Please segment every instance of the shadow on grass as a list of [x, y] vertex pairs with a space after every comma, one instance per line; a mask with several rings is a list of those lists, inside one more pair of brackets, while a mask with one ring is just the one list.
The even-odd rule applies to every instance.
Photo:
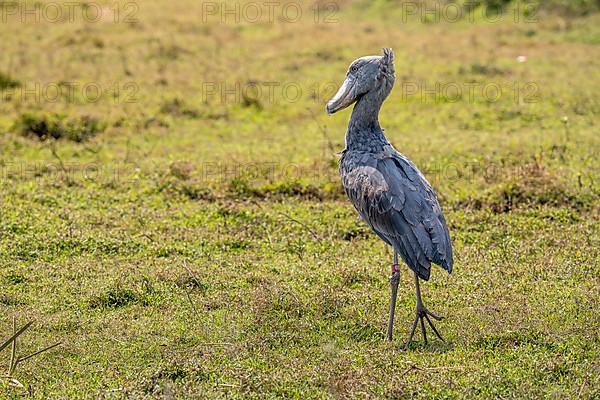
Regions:
[[404, 341], [396, 345], [397, 349], [408, 351], [414, 351], [418, 350], [422, 352], [430, 353], [441, 354], [451, 351], [455, 348], [454, 342], [442, 342], [438, 340], [434, 341], [428, 341], [428, 344], [425, 344], [421, 341], [413, 341], [406, 349], [406, 342]]

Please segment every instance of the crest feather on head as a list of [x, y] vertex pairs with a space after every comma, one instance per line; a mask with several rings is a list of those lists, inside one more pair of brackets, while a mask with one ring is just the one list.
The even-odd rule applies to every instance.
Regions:
[[394, 68], [394, 54], [392, 49], [390, 48], [383, 48], [383, 56], [381, 62], [381, 72], [384, 74], [391, 74], [393, 75], [395, 71]]

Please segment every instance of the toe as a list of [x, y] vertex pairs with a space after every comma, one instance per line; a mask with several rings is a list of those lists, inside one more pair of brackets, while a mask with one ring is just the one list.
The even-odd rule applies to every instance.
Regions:
[[425, 313], [430, 316], [436, 320], [440, 321], [440, 320], [444, 319], [444, 317], [433, 313], [428, 310], [426, 310]]

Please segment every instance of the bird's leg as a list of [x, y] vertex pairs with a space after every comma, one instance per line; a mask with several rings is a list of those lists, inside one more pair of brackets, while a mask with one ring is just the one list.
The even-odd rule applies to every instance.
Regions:
[[395, 249], [394, 252], [394, 263], [392, 266], [392, 275], [390, 276], [391, 294], [389, 317], [386, 338], [387, 341], [392, 341], [393, 324], [394, 320], [395, 308], [398, 288], [400, 275], [400, 271], [398, 263], [398, 255]]
[[427, 336], [425, 326], [425, 319], [429, 325], [439, 339], [445, 342], [438, 331], [433, 324], [429, 316], [438, 321], [444, 318], [429, 311], [423, 304], [421, 296], [419, 280], [418, 276], [415, 272], [416, 295], [417, 297], [416, 311], [416, 315], [413, 323], [408, 341], [405, 347], [407, 350], [412, 341], [417, 324], [420, 322], [421, 328], [423, 334], [424, 344], [427, 345]]

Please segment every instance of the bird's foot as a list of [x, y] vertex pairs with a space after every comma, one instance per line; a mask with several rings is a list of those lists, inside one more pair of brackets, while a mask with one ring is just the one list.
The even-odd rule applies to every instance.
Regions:
[[421, 304], [418, 304], [417, 307], [416, 314], [411, 330], [409, 338], [405, 346], [405, 349], [408, 349], [412, 341], [416, 328], [418, 321], [420, 324], [423, 335], [424, 344], [427, 345], [427, 335], [424, 321], [426, 320], [431, 328], [439, 339], [443, 342], [445, 342], [431, 320], [430, 317], [438, 321], [442, 320], [444, 317], [435, 314], [431, 312]]

